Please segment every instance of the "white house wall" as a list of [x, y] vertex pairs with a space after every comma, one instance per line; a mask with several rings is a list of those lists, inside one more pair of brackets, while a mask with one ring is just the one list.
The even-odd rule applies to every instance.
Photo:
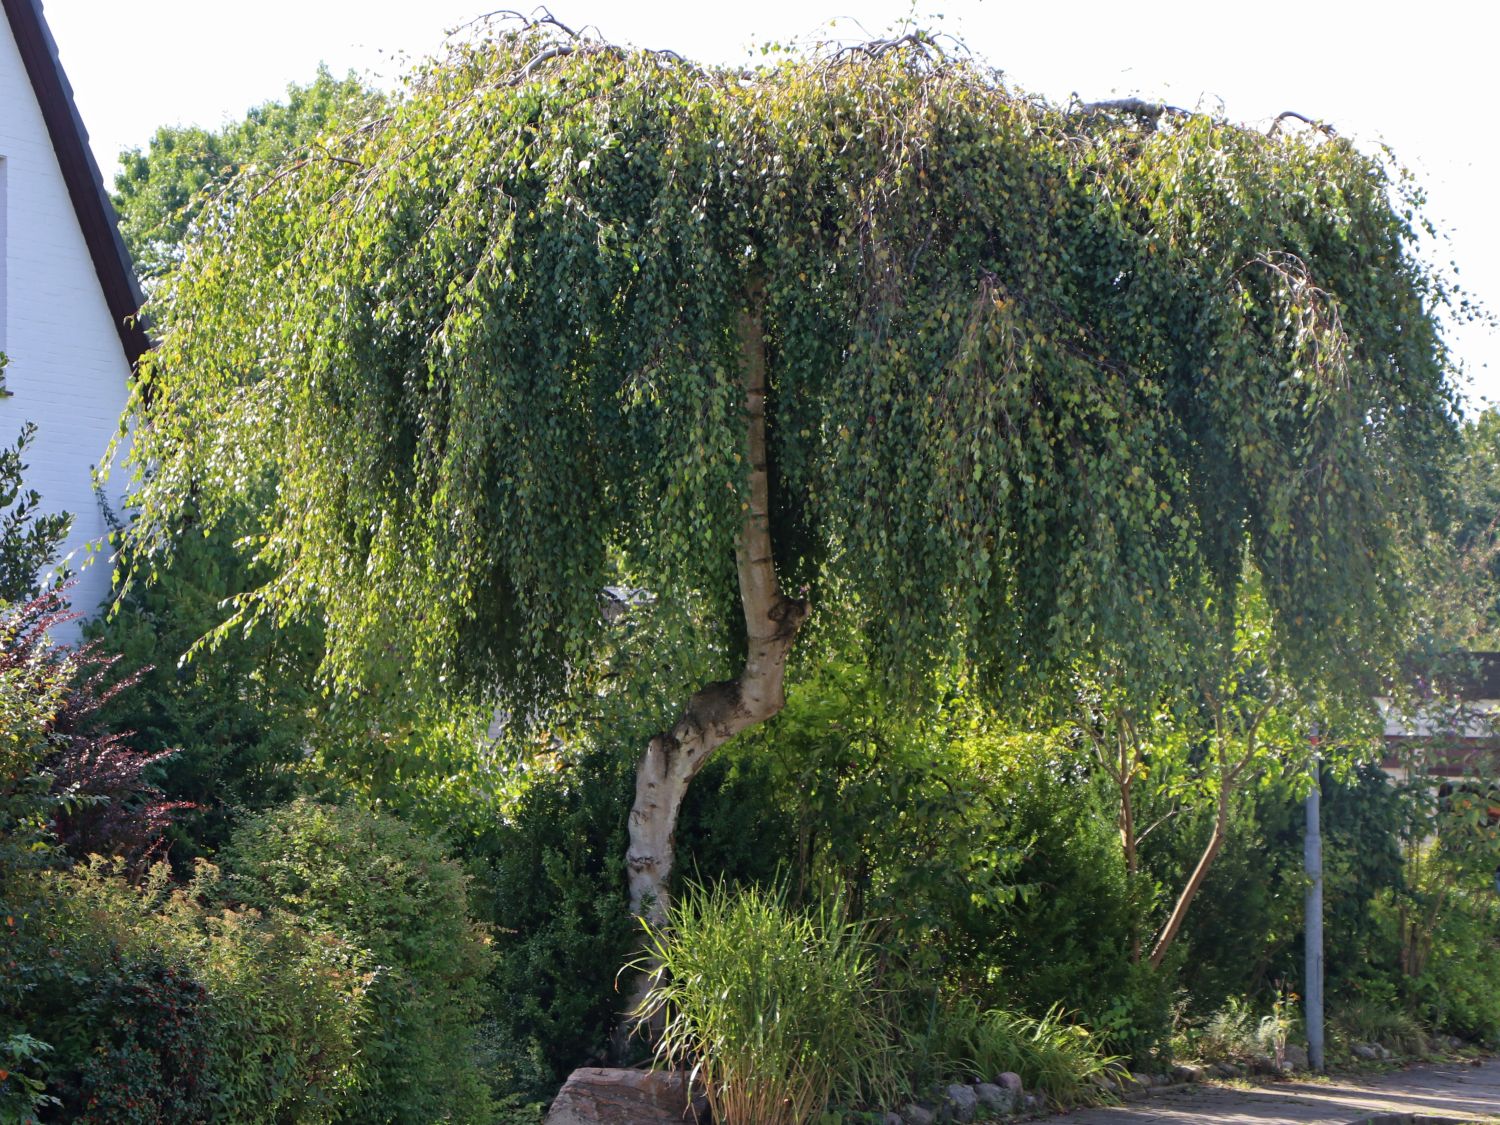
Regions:
[[[91, 468], [99, 464], [125, 405], [129, 367], [103, 295], [44, 122], [15, 43], [0, 20], [0, 239], [0, 347], [11, 359], [4, 378], [13, 397], [0, 401], [0, 441], [12, 444], [25, 421], [35, 422], [39, 430], [29, 450], [27, 484], [41, 493], [45, 510], [71, 512], [74, 523], [65, 549], [79, 580], [72, 599], [77, 609], [92, 612], [109, 593], [111, 574], [106, 524], [92, 483]], [[120, 487], [115, 481], [107, 491], [117, 507]]]

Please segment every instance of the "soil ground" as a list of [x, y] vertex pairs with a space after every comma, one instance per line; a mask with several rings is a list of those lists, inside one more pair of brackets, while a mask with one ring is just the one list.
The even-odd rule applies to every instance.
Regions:
[[1477, 1066], [1460, 1063], [1415, 1066], [1375, 1076], [1341, 1076], [1307, 1081], [1269, 1082], [1245, 1088], [1210, 1083], [1152, 1095], [1119, 1107], [1082, 1110], [1049, 1119], [1065, 1125], [1348, 1125], [1374, 1117], [1411, 1115], [1418, 1122], [1500, 1120], [1500, 1060], [1490, 1059]]

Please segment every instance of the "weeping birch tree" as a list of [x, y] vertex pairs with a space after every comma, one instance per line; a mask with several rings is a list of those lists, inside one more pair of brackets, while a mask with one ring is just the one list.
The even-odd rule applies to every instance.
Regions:
[[1261, 574], [1272, 627], [1292, 654], [1371, 645], [1400, 608], [1400, 559], [1392, 531], [1454, 427], [1445, 356], [1432, 311], [1445, 295], [1415, 258], [1407, 186], [1381, 162], [1320, 127], [1259, 130], [1143, 104], [1048, 105], [920, 35], [738, 71], [594, 41], [549, 22], [498, 26], [418, 69], [386, 108], [273, 172], [244, 177], [223, 195], [153, 302], [161, 339], [135, 390], [136, 548], [161, 552], [184, 505], [209, 522], [260, 496], [259, 559], [273, 579], [244, 598], [241, 614], [326, 619], [330, 677], [354, 685], [371, 661], [398, 662], [414, 681], [471, 687], [537, 705], [564, 698], [608, 630], [598, 591], [619, 584], [651, 590], [657, 607], [694, 605], [694, 627], [662, 633], [660, 660], [681, 701], [640, 748], [626, 868], [631, 910], [659, 922], [668, 904], [676, 816], [689, 783], [719, 746], [782, 708], [786, 659], [808, 621], [837, 618], [899, 686], [937, 664], [965, 663], [1000, 703], [1023, 705], [1061, 691], [1076, 660], [1108, 661], [1149, 681], [1187, 661], [1172, 606], [1212, 588], [1231, 604], [1248, 557]]

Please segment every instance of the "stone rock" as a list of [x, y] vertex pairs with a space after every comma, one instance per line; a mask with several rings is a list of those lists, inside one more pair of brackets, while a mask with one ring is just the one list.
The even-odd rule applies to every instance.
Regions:
[[1237, 1066], [1231, 1062], [1226, 1061], [1215, 1064], [1215, 1071], [1219, 1077], [1227, 1079], [1237, 1077], [1239, 1073]]
[[1357, 1058], [1366, 1061], [1378, 1061], [1381, 1057], [1377, 1049], [1369, 1044], [1360, 1043], [1356, 1043], [1351, 1046], [1351, 1053]]
[[977, 1115], [978, 1105], [977, 1095], [973, 1088], [965, 1084], [949, 1084], [943, 1091], [948, 1103], [952, 1108], [952, 1116], [955, 1121], [963, 1123], [972, 1122]]
[[1045, 1108], [1045, 1099], [1038, 1093], [1028, 1093], [1023, 1096], [1023, 1107], [1026, 1112], [1037, 1112]]
[[579, 1068], [569, 1076], [553, 1103], [545, 1120], [546, 1125], [677, 1125], [692, 1120], [687, 1077], [682, 1072], [603, 1068]]
[[1130, 1072], [1129, 1077], [1131, 1083], [1131, 1087], [1136, 1090], [1145, 1090], [1150, 1089], [1152, 1084], [1150, 1076], [1142, 1072]]
[[995, 1077], [995, 1084], [1018, 1095], [1022, 1093], [1023, 1087], [1020, 1076], [1013, 1072], [1003, 1072]]
[[1018, 1101], [1017, 1092], [992, 1083], [977, 1083], [974, 1089], [978, 1103], [993, 1114], [1009, 1114], [1015, 1111]]
[[882, 1125], [906, 1125], [900, 1113], [892, 1111], [886, 1111], [882, 1117]]
[[900, 1115], [904, 1125], [935, 1125], [936, 1115], [933, 1111], [915, 1103], [910, 1103], [902, 1108]]
[[1194, 1083], [1201, 1082], [1205, 1076], [1203, 1068], [1195, 1065], [1185, 1064], [1174, 1065], [1171, 1073], [1174, 1080], [1181, 1083]]
[[1283, 1051], [1286, 1071], [1306, 1071], [1309, 1067], [1309, 1058], [1307, 1049], [1299, 1044], [1288, 1044]]

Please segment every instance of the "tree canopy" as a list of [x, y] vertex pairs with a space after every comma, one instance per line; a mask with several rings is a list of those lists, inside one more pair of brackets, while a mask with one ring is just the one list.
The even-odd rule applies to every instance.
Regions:
[[285, 102], [269, 101], [250, 110], [244, 118], [214, 131], [196, 126], [161, 126], [144, 149], [134, 148], [122, 152], [112, 201], [120, 218], [120, 229], [141, 277], [152, 282], [175, 263], [197, 213], [213, 195], [249, 166], [277, 167], [312, 142], [334, 122], [375, 109], [380, 97], [351, 73], [338, 80], [321, 66], [312, 83], [289, 85]]
[[1232, 602], [1248, 556], [1289, 652], [1360, 654], [1384, 634], [1401, 587], [1394, 529], [1454, 424], [1446, 358], [1432, 311], [1445, 295], [1412, 253], [1420, 216], [1391, 166], [1323, 128], [1253, 129], [1158, 107], [1047, 105], [972, 60], [945, 58], [922, 36], [737, 72], [571, 37], [548, 25], [499, 28], [422, 67], [386, 111], [277, 171], [246, 175], [200, 216], [196, 236], [154, 303], [162, 338], [135, 391], [140, 546], [154, 547], [189, 496], [210, 521], [271, 480], [256, 549], [276, 577], [246, 603], [277, 615], [326, 614], [330, 668], [344, 677], [391, 653], [445, 682], [558, 688], [606, 628], [596, 599], [606, 584], [633, 583], [694, 611], [674, 641], [720, 661], [740, 647], [735, 553], [750, 502], [739, 318], [755, 312], [765, 350], [770, 547], [789, 587], [807, 587], [818, 610], [847, 611], [893, 670], [961, 656], [1014, 688], [1039, 688], [1080, 654], [1146, 673], [1181, 647], [1175, 603]]

